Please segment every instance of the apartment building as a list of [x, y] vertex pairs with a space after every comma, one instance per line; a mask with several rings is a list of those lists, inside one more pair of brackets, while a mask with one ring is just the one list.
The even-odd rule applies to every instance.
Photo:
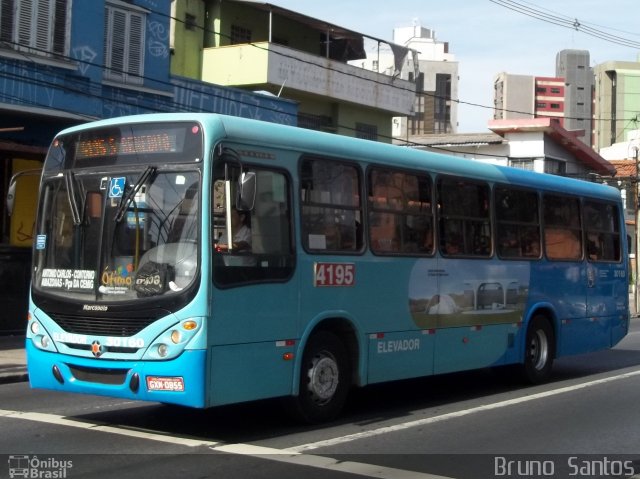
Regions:
[[298, 126], [385, 142], [391, 142], [391, 120], [394, 116], [410, 114], [415, 96], [415, 82], [360, 67], [357, 63], [367, 59], [366, 42], [393, 48], [399, 59], [408, 54], [406, 48], [333, 24], [267, 3], [239, 0], [175, 0], [172, 4], [171, 38], [174, 44], [175, 60], [171, 60], [173, 73], [215, 84], [251, 91], [261, 91], [276, 98], [285, 98], [296, 102], [298, 113], [296, 120]]

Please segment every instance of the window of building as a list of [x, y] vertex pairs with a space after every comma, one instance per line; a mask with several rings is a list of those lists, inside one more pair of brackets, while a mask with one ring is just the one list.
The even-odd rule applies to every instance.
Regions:
[[560, 88], [556, 87], [552, 87], [551, 89], [551, 93], [556, 94], [560, 94], [561, 92]]
[[535, 259], [541, 256], [541, 242], [538, 200], [538, 196], [536, 192], [505, 187], [495, 187], [495, 203], [497, 230], [496, 235], [497, 253], [501, 258], [514, 259]]
[[451, 74], [436, 74], [436, 89], [434, 99], [434, 133], [450, 133], [451, 115]]
[[303, 245], [307, 250], [317, 252], [359, 253], [363, 245], [361, 191], [361, 178], [357, 166], [341, 162], [316, 158], [308, 158], [303, 161], [301, 168], [302, 236]]
[[252, 31], [250, 29], [237, 25], [231, 25], [230, 34], [230, 44], [243, 44], [251, 42]]
[[566, 173], [566, 162], [548, 158], [545, 158], [544, 165], [544, 173], [564, 176]]
[[105, 29], [104, 36], [105, 40], [104, 49], [105, 66], [104, 79], [131, 84], [142, 84], [144, 71], [145, 29], [146, 15], [140, 8], [130, 9], [122, 7], [120, 2], [117, 6], [106, 3], [105, 8]]
[[32, 54], [53, 57], [67, 57], [69, 52], [70, 0], [0, 0], [0, 39], [3, 43], [3, 46]]
[[197, 28], [197, 17], [194, 15], [187, 13], [185, 13], [185, 19], [184, 23], [185, 25], [185, 29], [191, 31], [195, 31]]
[[377, 141], [378, 137], [377, 126], [375, 125], [368, 124], [357, 122], [355, 126], [356, 128], [356, 137], [362, 139]]
[[551, 103], [550, 106], [553, 109], [560, 109], [560, 104], [556, 103]]
[[298, 113], [298, 122], [297, 126], [301, 128], [311, 129], [312, 130], [328, 131], [332, 132], [335, 131], [335, 127], [333, 123], [333, 119], [329, 116], [321, 115], [316, 115], [304, 113]]
[[434, 247], [434, 230], [431, 191], [431, 179], [427, 176], [379, 168], [375, 168], [370, 171], [368, 180], [369, 224], [370, 245], [373, 252], [377, 254], [432, 254]]
[[509, 166], [529, 171], [534, 171], [534, 159], [529, 158], [523, 159], [515, 159], [509, 158]]
[[582, 230], [579, 199], [566, 196], [546, 194], [543, 199], [544, 241], [547, 258], [554, 260], [578, 260], [582, 258]]
[[537, 102], [536, 105], [537, 108], [546, 108], [547, 106], [548, 105], [544, 102]]
[[546, 87], [536, 87], [536, 93], [546, 93], [547, 90]]
[[491, 255], [492, 248], [490, 214], [490, 201], [489, 186], [484, 183], [477, 183], [455, 178], [441, 177], [438, 182], [437, 192], [439, 217], [439, 245], [441, 253], [446, 256], [466, 256], [487, 257]]
[[586, 201], [584, 205], [584, 222], [586, 234], [586, 245], [587, 257], [593, 261], [600, 261], [619, 262], [621, 258], [620, 231], [620, 224], [618, 210], [617, 206], [609, 204], [593, 201]]

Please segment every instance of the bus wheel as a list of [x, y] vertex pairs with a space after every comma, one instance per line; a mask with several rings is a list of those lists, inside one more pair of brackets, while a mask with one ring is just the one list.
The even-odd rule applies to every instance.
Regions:
[[299, 395], [294, 398], [293, 411], [295, 418], [310, 423], [316, 423], [334, 419], [341, 411], [344, 405], [350, 385], [350, 369], [345, 346], [336, 335], [322, 330], [311, 337], [304, 352], [301, 366]]
[[527, 330], [525, 347], [524, 362], [522, 366], [524, 379], [531, 384], [538, 384], [546, 381], [550, 376], [555, 354], [554, 341], [554, 334], [551, 325], [545, 316], [537, 316], [532, 319]]

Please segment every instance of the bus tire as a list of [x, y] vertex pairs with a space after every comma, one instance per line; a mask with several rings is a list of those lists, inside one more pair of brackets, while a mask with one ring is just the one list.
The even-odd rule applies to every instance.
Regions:
[[333, 333], [326, 331], [321, 331], [311, 336], [303, 354], [300, 373], [299, 394], [293, 398], [292, 412], [295, 419], [308, 423], [317, 423], [331, 420], [338, 416], [344, 406], [350, 386], [350, 366], [346, 349], [344, 343]]
[[555, 341], [553, 329], [548, 319], [545, 316], [539, 315], [533, 318], [528, 326], [525, 340], [524, 361], [522, 365], [523, 378], [530, 384], [539, 384], [548, 380], [550, 376], [555, 355]]

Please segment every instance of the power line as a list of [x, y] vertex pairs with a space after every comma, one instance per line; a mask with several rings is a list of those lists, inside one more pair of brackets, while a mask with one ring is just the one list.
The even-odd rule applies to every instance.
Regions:
[[[27, 79], [14, 74], [13, 79], [19, 79], [26, 83], [54, 88], [105, 101], [113, 101], [109, 97], [87, 91], [85, 83], [81, 83], [81, 88], [70, 88], [66, 80], [66, 86], [42, 80]], [[443, 99], [470, 106], [512, 113], [520, 113], [531, 115], [531, 112], [521, 112], [516, 110], [498, 109], [494, 106], [489, 106], [446, 97], [428, 92], [419, 92], [424, 95], [439, 99]], [[97, 64], [89, 61], [75, 58], [65, 55], [52, 55], [56, 58], [98, 68], [104, 71], [120, 71], [101, 64]], [[143, 75], [132, 75], [144, 80], [150, 81], [160, 85], [168, 86], [173, 89], [175, 85], [171, 82]], [[358, 78], [359, 80], [372, 81], [379, 84], [415, 93], [415, 91], [371, 79], [365, 78], [340, 71], [340, 73]], [[180, 111], [186, 111], [185, 106], [172, 101], [164, 102], [164, 108]], [[271, 52], [303, 63], [307, 63], [317, 67], [320, 65], [280, 52], [272, 51]], [[295, 118], [296, 116], [285, 111], [264, 106], [263, 108], [282, 114], [291, 116]], [[160, 12], [151, 11], [180, 23], [187, 23], [182, 20]], [[211, 33], [229, 38], [229, 36], [197, 25], [204, 32]], [[152, 111], [167, 111], [159, 108], [155, 108], [151, 105], [143, 105], [145, 109]], [[574, 118], [582, 120], [603, 121], [613, 121], [612, 119], [592, 118], [587, 119], [581, 118]], [[51, 52], [32, 47], [31, 50], [51, 56]], [[131, 106], [140, 107], [139, 103], [129, 103], [119, 99], [119, 103]], [[228, 100], [226, 96], [208, 92], [210, 96]], [[343, 125], [336, 125], [340, 128], [351, 131], [355, 131], [357, 129]], [[181, 86], [186, 90], [200, 93], [198, 89]], [[6, 41], [2, 43], [16, 47], [20, 44]], [[251, 46], [264, 50], [269, 50], [262, 46], [250, 43]], [[249, 105], [250, 104], [241, 100], [235, 100], [239, 103]], [[58, 108], [58, 110], [71, 113], [75, 112]], [[321, 67], [333, 71], [339, 71], [328, 67]], [[625, 119], [618, 119], [615, 121], [632, 121]], [[498, 4], [500, 0], [491, 0]], [[24, 54], [25, 59], [30, 60], [28, 56]], [[392, 138], [379, 135], [380, 138]], [[29, 104], [25, 99], [22, 104]], [[30, 103], [34, 106], [41, 106], [34, 103]], [[571, 120], [573, 117], [564, 117]], [[188, 110], [193, 111], [193, 107]], [[5, 77], [9, 75], [5, 73]]]
[[587, 23], [581, 22], [577, 17], [572, 19], [566, 16], [561, 16], [543, 11], [512, 0], [488, 0], [494, 3], [508, 9], [545, 22], [580, 32], [608, 42], [636, 49], [640, 49], [640, 42], [606, 32], [606, 31], [592, 27]]

